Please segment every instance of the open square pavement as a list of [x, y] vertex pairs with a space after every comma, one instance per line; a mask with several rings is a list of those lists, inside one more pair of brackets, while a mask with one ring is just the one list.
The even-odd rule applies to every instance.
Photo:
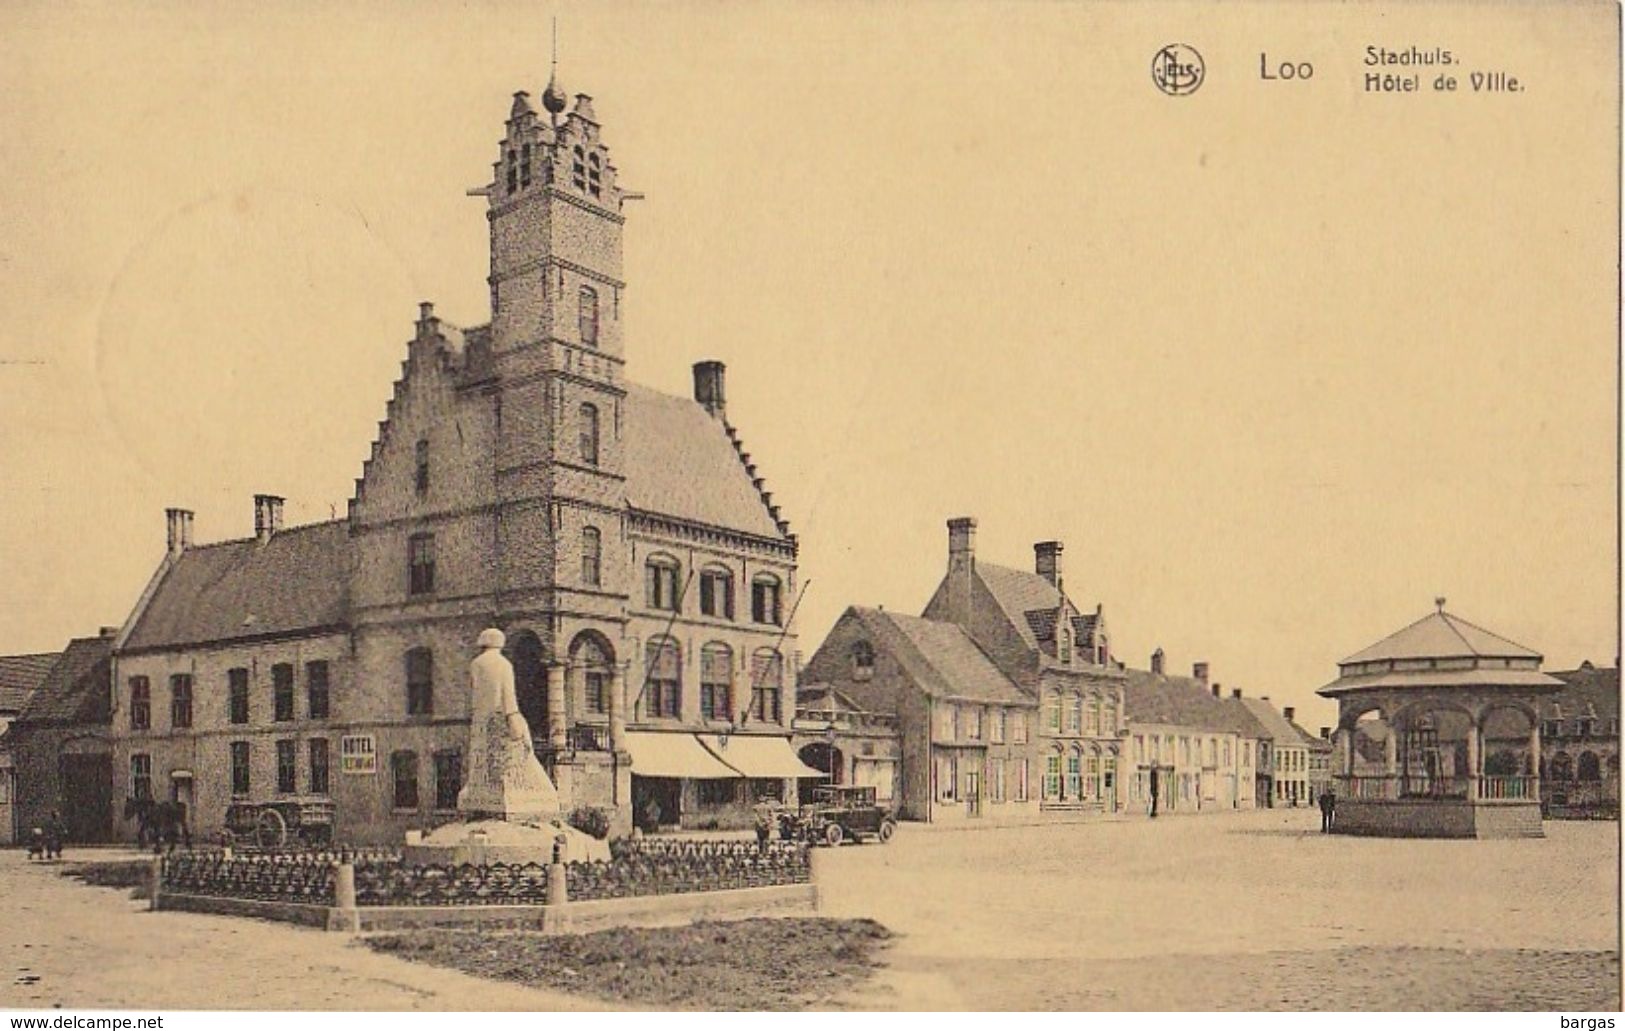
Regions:
[[[1359, 839], [1321, 836], [1316, 813], [1298, 809], [962, 831], [906, 825], [891, 843], [820, 851], [818, 873], [828, 915], [874, 917], [900, 934], [876, 978], [845, 1002], [850, 1007], [892, 1009], [1557, 1009], [1569, 1012], [1619, 1008], [1617, 823], [1546, 823], [1547, 839], [1485, 842]], [[180, 913], [152, 914], [117, 890], [86, 887], [8, 851], [0, 855], [7, 919], [0, 923], [0, 1005], [15, 1007], [407, 1009], [542, 1009], [605, 1004], [471, 977], [372, 953], [341, 936], [260, 922]]]

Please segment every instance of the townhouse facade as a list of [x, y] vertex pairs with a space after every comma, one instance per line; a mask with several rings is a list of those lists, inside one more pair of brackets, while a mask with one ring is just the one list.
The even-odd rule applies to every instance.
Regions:
[[1267, 736], [1260, 741], [1258, 804], [1271, 807], [1305, 806], [1310, 804], [1309, 775], [1309, 745], [1303, 732], [1293, 722], [1294, 706], [1278, 710], [1271, 704], [1268, 695], [1255, 698], [1239, 698]]
[[1158, 812], [1192, 812], [1249, 809], [1256, 807], [1256, 764], [1262, 730], [1237, 698], [1223, 698], [1221, 684], [1209, 684], [1207, 663], [1195, 663], [1191, 678], [1166, 674], [1163, 650], [1159, 649], [1151, 656], [1150, 671], [1129, 669], [1125, 693], [1128, 722], [1128, 768], [1123, 803], [1132, 812], [1150, 812], [1154, 792]]

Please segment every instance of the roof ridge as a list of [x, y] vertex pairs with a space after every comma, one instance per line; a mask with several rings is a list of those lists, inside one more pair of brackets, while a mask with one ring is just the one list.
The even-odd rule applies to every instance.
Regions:
[[[280, 528], [274, 531], [271, 538], [348, 522], [347, 517], [336, 517], [331, 519]], [[183, 555], [189, 553], [231, 545], [239, 545], [258, 541], [257, 535], [213, 541], [201, 544], [190, 545], [183, 551]]]
[[1480, 626], [1464, 618], [1441, 610], [1439, 614], [1445, 617], [1451, 624], [1452, 629], [1466, 641], [1465, 636], [1460, 634], [1460, 630], [1453, 624], [1458, 622], [1480, 633], [1533, 654], [1541, 654], [1535, 649], [1512, 640], [1503, 635]]
[[1454, 618], [1441, 607], [1436, 613], [1450, 629], [1463, 643], [1475, 657], [1482, 654], [1478, 649], [1455, 624]]

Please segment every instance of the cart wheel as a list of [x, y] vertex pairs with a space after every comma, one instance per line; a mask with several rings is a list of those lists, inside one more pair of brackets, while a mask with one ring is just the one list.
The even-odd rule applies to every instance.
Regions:
[[832, 847], [838, 846], [842, 843], [844, 836], [844, 831], [840, 823], [831, 823], [826, 825], [822, 833], [822, 837], [825, 844]]
[[877, 836], [879, 842], [883, 844], [888, 843], [894, 834], [895, 828], [895, 823], [888, 819], [882, 821], [878, 829]]
[[280, 846], [285, 843], [287, 831], [286, 821], [278, 811], [269, 808], [261, 811], [256, 820], [256, 839], [259, 846], [268, 848]]

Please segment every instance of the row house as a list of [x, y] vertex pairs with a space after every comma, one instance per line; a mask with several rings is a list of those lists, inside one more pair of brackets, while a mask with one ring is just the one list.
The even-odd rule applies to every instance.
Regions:
[[104, 628], [99, 635], [72, 639], [62, 652], [12, 657], [0, 661], [0, 672], [17, 712], [0, 740], [0, 844], [26, 840], [33, 828], [43, 828], [54, 812], [62, 820], [70, 841], [96, 844], [111, 840], [114, 821], [113, 777], [109, 711], [110, 653], [116, 628]]
[[111, 708], [116, 791], [132, 796], [165, 794], [191, 803], [199, 831], [217, 829], [230, 802], [311, 797], [332, 802], [341, 838], [384, 842], [451, 817], [462, 776], [468, 707], [467, 665], [480, 629], [504, 629], [520, 706], [567, 807], [605, 808], [617, 828], [746, 824], [754, 800], [787, 797], [800, 777], [817, 775], [791, 749], [798, 545], [727, 411], [723, 363], [696, 363], [691, 397], [667, 394], [628, 380], [622, 314], [624, 192], [590, 97], [568, 98], [551, 82], [537, 110], [526, 93], [515, 94], [483, 195], [490, 237], [490, 320], [458, 328], [425, 304], [345, 519], [285, 528], [280, 498], [257, 497], [253, 538], [195, 545], [190, 512], [171, 509], [167, 554], [115, 642]]
[[1258, 764], [1258, 804], [1267, 807], [1294, 807], [1310, 805], [1310, 749], [1307, 735], [1294, 723], [1295, 709], [1291, 706], [1278, 710], [1271, 704], [1268, 696], [1240, 699], [1264, 732]]
[[1128, 752], [1123, 802], [1133, 812], [1149, 812], [1154, 794], [1158, 812], [1197, 812], [1255, 808], [1256, 763], [1263, 730], [1237, 697], [1223, 697], [1220, 684], [1209, 685], [1207, 663], [1196, 663], [1190, 678], [1165, 673], [1165, 655], [1160, 648], [1152, 655], [1149, 671], [1129, 669], [1125, 693], [1128, 722]]

